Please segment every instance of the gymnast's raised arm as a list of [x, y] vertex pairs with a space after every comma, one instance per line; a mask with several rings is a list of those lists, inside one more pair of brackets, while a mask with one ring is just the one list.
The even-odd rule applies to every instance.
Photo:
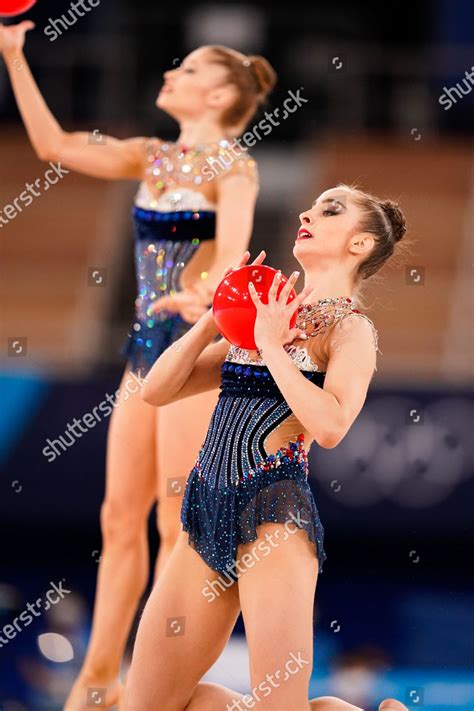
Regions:
[[146, 161], [146, 149], [149, 139], [141, 137], [121, 140], [109, 136], [101, 138], [100, 142], [91, 141], [91, 132], [67, 132], [62, 129], [47, 105], [33, 77], [24, 54], [25, 33], [35, 27], [31, 21], [24, 21], [17, 25], [7, 26], [0, 25], [0, 52], [3, 56], [10, 78], [16, 101], [35, 153], [40, 160], [59, 162], [70, 169], [93, 177], [107, 179], [141, 179]]

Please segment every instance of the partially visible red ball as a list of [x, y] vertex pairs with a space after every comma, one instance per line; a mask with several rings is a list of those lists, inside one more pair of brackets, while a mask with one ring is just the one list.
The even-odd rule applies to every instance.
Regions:
[[36, 4], [36, 0], [0, 0], [0, 16], [7, 16], [14, 17], [20, 15], [24, 13], [30, 9]]
[[[259, 297], [264, 304], [268, 304], [268, 293], [277, 270], [266, 265], [246, 265], [235, 270], [226, 276], [217, 287], [213, 302], [213, 313], [216, 324], [220, 332], [229, 342], [238, 347], [250, 350], [256, 350], [257, 348], [254, 337], [254, 330], [256, 318], [256, 308], [252, 300], [247, 284], [252, 281]], [[287, 280], [283, 273], [276, 293], [279, 295]], [[296, 309], [288, 327], [293, 328], [295, 324], [297, 315]], [[287, 301], [289, 304], [296, 296], [296, 291], [292, 289]]]

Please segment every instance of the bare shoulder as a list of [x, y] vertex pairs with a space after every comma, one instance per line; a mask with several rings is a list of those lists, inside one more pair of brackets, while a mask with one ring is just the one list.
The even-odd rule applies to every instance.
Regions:
[[155, 139], [147, 137], [132, 137], [134, 138], [125, 139], [123, 142], [130, 152], [134, 151], [139, 155], [145, 155], [148, 149], [153, 149]]
[[231, 151], [229, 148], [226, 155], [216, 168], [220, 167], [218, 178], [219, 182], [224, 181], [226, 182], [231, 179], [240, 180], [245, 179], [255, 186], [259, 186], [259, 179], [258, 166], [255, 158], [244, 149], [235, 148]]
[[337, 321], [334, 327], [334, 332], [340, 334], [347, 334], [352, 338], [362, 343], [372, 343], [376, 351], [378, 350], [378, 332], [372, 319], [366, 315], [360, 312], [352, 312], [344, 315]]
[[357, 312], [350, 312], [338, 318], [323, 335], [321, 341], [321, 348], [324, 359], [327, 363], [343, 362], [348, 359], [354, 363], [365, 363], [377, 370], [376, 359], [378, 349], [378, 333], [372, 320], [364, 314]]

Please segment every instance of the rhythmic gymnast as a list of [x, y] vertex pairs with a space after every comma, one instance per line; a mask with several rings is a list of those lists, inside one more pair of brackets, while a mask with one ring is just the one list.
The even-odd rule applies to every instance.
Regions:
[[[74, 171], [105, 180], [140, 180], [133, 210], [137, 285], [136, 314], [124, 352], [128, 361], [120, 388], [132, 383], [130, 370], [143, 379], [160, 354], [181, 336], [205, 313], [225, 266], [236, 261], [249, 244], [258, 189], [257, 164], [242, 143], [235, 142], [275, 84], [276, 74], [265, 58], [245, 55], [223, 46], [202, 47], [189, 54], [178, 67], [164, 73], [164, 83], [155, 104], [174, 118], [181, 129], [177, 142], [142, 137], [121, 140], [105, 135], [98, 144], [90, 132], [64, 132], [49, 110], [33, 78], [23, 51], [26, 32], [35, 26], [27, 20], [11, 27], [0, 26], [0, 49], [7, 67], [20, 111], [34, 150], [41, 160], [58, 162]], [[106, 492], [101, 512], [103, 547], [99, 566], [92, 632], [84, 664], [65, 705], [66, 711], [87, 710], [87, 688], [106, 688], [107, 708], [116, 704], [121, 692], [119, 670], [130, 629], [149, 576], [146, 520], [156, 499], [160, 547], [154, 575], [158, 577], [171, 552], [180, 530], [179, 515], [184, 487], [179, 481], [190, 469], [218, 395], [215, 389], [157, 409], [146, 404], [136, 392], [113, 411], [108, 434]]]
[[[335, 448], [346, 435], [363, 406], [376, 363], [378, 336], [372, 320], [355, 307], [360, 286], [389, 260], [406, 230], [403, 214], [394, 202], [377, 198], [341, 184], [321, 194], [311, 208], [302, 213], [293, 253], [304, 271], [304, 289], [289, 305], [285, 303], [299, 273], [293, 273], [277, 298], [278, 274], [268, 294], [268, 306], [262, 303], [253, 285], [248, 287], [257, 311], [254, 332], [257, 352], [235, 347], [223, 338], [214, 343], [218, 332], [211, 310], [204, 314], [188, 333], [167, 349], [154, 365], [141, 395], [151, 405], [162, 406], [220, 386], [219, 399], [187, 483], [181, 514], [183, 529], [158, 584], [153, 590], [141, 618], [125, 693], [124, 711], [210, 711], [253, 708], [269, 711], [358, 711], [354, 705], [333, 697], [307, 700], [313, 655], [313, 607], [317, 579], [325, 561], [324, 530], [308, 481], [308, 450], [313, 442], [324, 448]], [[242, 611], [250, 657], [251, 696], [200, 681], [223, 650]], [[407, 708], [392, 698], [381, 701], [380, 710]], [[284, 674], [288, 660], [302, 659], [300, 669]], [[290, 317], [297, 311], [296, 327], [289, 329]], [[263, 251], [253, 263], [261, 264], [266, 256]], [[245, 265], [250, 255], [246, 251], [239, 265]]]

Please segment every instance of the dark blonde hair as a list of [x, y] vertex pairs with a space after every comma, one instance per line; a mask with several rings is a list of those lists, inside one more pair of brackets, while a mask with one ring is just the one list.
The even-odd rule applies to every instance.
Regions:
[[247, 56], [224, 46], [210, 44], [207, 48], [213, 52], [213, 61], [226, 68], [228, 72], [227, 81], [236, 87], [238, 95], [233, 103], [224, 113], [221, 120], [223, 126], [245, 126], [259, 108], [266, 100], [268, 95], [275, 86], [277, 79], [276, 73], [270, 64], [264, 57], [256, 55]]
[[[401, 249], [401, 245], [396, 246], [404, 237], [407, 231], [406, 221], [399, 204], [389, 199], [381, 199], [360, 189], [356, 186], [351, 186], [341, 183], [335, 187], [350, 191], [354, 199], [354, 203], [364, 212], [357, 231], [371, 233], [375, 238], [375, 244], [369, 256], [357, 266], [356, 281], [360, 282], [367, 279], [376, 274], [389, 259], [396, 253], [399, 258], [411, 253], [409, 245], [405, 245], [405, 249]], [[404, 259], [396, 261], [400, 263]]]

